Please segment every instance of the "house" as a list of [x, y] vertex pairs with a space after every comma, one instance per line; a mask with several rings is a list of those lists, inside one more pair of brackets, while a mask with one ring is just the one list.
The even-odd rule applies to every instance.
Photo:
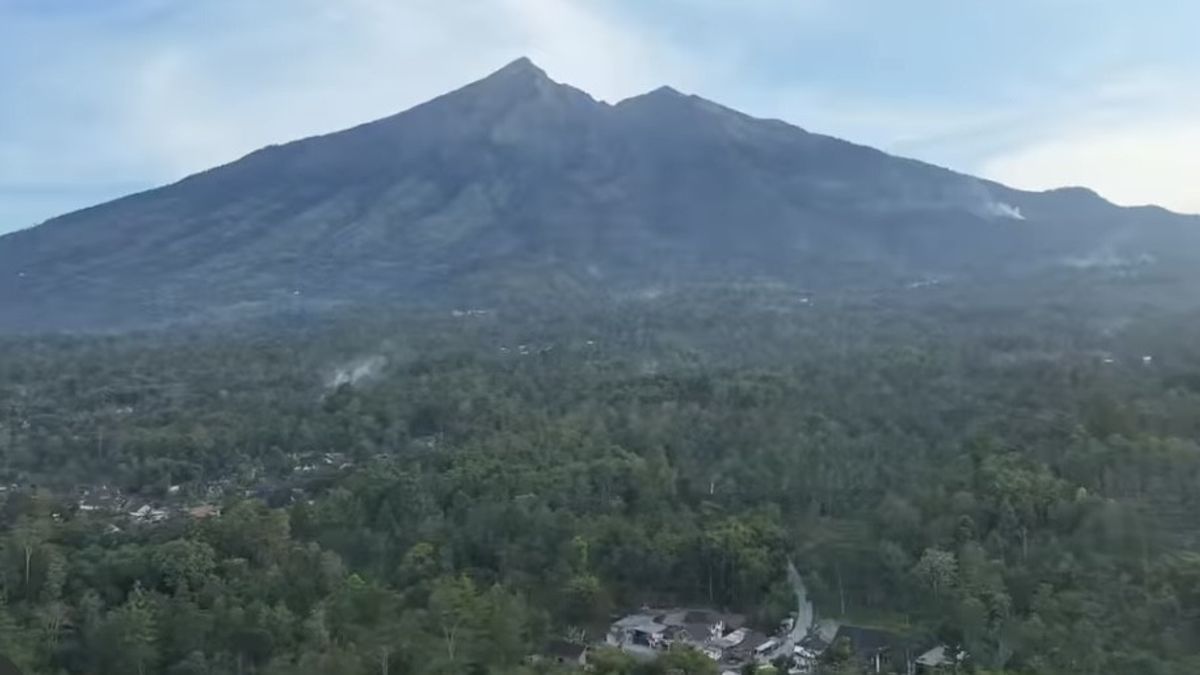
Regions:
[[769, 658], [770, 654], [780, 646], [779, 640], [775, 638], [770, 638], [754, 649], [753, 654], [756, 659], [761, 660], [765, 660]]
[[818, 656], [824, 653], [828, 648], [830, 644], [819, 631], [812, 631], [806, 636], [796, 645], [798, 649], [802, 649]]
[[816, 666], [820, 658], [829, 647], [829, 643], [825, 642], [817, 631], [813, 631], [793, 647], [793, 661], [796, 671], [803, 673], [812, 671]]
[[134, 521], [140, 523], [158, 523], [164, 521], [169, 516], [165, 509], [153, 507], [148, 504], [145, 504], [128, 514]]
[[585, 666], [588, 649], [586, 645], [564, 640], [553, 640], [545, 647], [544, 654], [545, 660], [562, 665]]
[[909, 659], [909, 647], [901, 636], [884, 630], [862, 627], [844, 625], [839, 627], [833, 642], [836, 645], [844, 640], [858, 659], [867, 664], [870, 673], [884, 673], [890, 664], [897, 663], [905, 664], [905, 672], [911, 671], [911, 663]]
[[187, 509], [188, 515], [194, 519], [200, 520], [220, 515], [220, 507], [209, 504], [204, 504], [196, 506]]
[[697, 624], [668, 625], [663, 634], [664, 640], [670, 645], [690, 646], [699, 649], [721, 638], [721, 632], [715, 632], [713, 627], [704, 623], [695, 623]]
[[222, 498], [230, 487], [231, 483], [227, 478], [222, 480], [206, 485], [205, 490], [206, 499], [211, 500], [218, 500]]
[[965, 652], [945, 644], [941, 644], [925, 651], [915, 660], [916, 672], [921, 673], [935, 673], [943, 669], [962, 663], [966, 657]]
[[80, 512], [90, 512], [123, 510], [125, 506], [125, 500], [119, 490], [110, 488], [106, 485], [83, 488], [78, 491], [78, 499], [77, 504]]
[[[764, 651], [768, 651], [774, 646], [769, 644], [773, 642], [772, 638], [758, 631], [747, 630], [739, 643], [726, 651], [722, 660], [735, 665], [746, 664], [757, 660], [758, 655]], [[768, 645], [767, 650], [762, 649], [763, 645]]]
[[702, 644], [705, 640], [705, 633], [698, 631], [693, 634], [686, 626], [670, 625], [663, 631], [662, 636], [666, 643], [671, 644]]
[[609, 644], [632, 653], [648, 650], [662, 650], [677, 647], [691, 647], [703, 652], [715, 660], [720, 660], [724, 652], [742, 643], [747, 633], [741, 629], [746, 617], [704, 609], [681, 609], [659, 610], [646, 609], [641, 612], [625, 617], [614, 623], [610, 629], [607, 640]]
[[665, 636], [668, 641], [701, 648], [742, 627], [745, 622], [745, 616], [733, 614], [727, 614], [705, 609], [679, 609], [665, 612], [656, 617], [656, 621], [668, 627]]
[[657, 613], [648, 613], [644, 612], [627, 616], [613, 623], [606, 638], [607, 643], [630, 653], [653, 655], [653, 650], [659, 650], [666, 649], [667, 645], [664, 635], [668, 627], [656, 621]]
[[713, 641], [713, 645], [723, 650], [731, 649], [738, 646], [746, 639], [748, 632], [746, 628], [739, 628]]

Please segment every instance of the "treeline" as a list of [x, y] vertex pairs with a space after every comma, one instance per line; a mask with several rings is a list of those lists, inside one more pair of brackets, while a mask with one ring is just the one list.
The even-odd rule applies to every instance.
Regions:
[[[1191, 318], [1157, 318], [1106, 333], [1067, 313], [891, 308], [877, 299], [829, 306], [729, 301], [612, 308], [547, 320], [504, 314], [351, 317], [330, 326], [6, 341], [0, 351], [0, 446], [7, 489], [3, 510], [1, 649], [32, 673], [402, 673], [531, 672], [558, 668], [531, 660], [550, 639], [600, 635], [614, 611], [649, 602], [693, 603], [738, 610], [769, 627], [795, 607], [783, 570], [789, 557], [800, 567], [823, 616], [890, 628], [920, 644], [958, 644], [971, 656], [964, 669], [1021, 673], [1200, 673], [1200, 557], [1194, 553], [1200, 458], [1200, 361]], [[194, 500], [222, 486], [221, 517], [132, 527], [117, 516], [77, 510], [73, 489], [103, 483], [151, 500], [177, 485]], [[593, 658], [600, 672], [698, 671], [704, 660], [639, 666], [611, 653]], [[319, 480], [306, 480], [300, 467], [322, 453], [339, 453], [348, 466]], [[261, 485], [286, 486], [264, 504], [243, 495]], [[854, 672], [862, 663], [827, 663], [829, 671]]]

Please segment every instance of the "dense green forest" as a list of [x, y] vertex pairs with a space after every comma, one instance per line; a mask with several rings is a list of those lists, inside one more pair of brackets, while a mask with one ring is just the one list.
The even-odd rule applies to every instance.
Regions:
[[[1200, 673], [1200, 490], [1200, 316], [1134, 309], [1118, 315], [1077, 304], [964, 303], [933, 289], [919, 305], [908, 295], [827, 298], [742, 290], [622, 302], [548, 315], [522, 310], [359, 314], [113, 336], [0, 338], [0, 478], [3, 482], [0, 649], [30, 673], [527, 673], [553, 669], [527, 659], [552, 638], [601, 632], [614, 612], [652, 602], [698, 603], [742, 612], [768, 626], [794, 607], [783, 570], [794, 559], [814, 594], [818, 613], [962, 646], [970, 656], [963, 671], [1055, 674], [1139, 673], [1177, 675]], [[597, 651], [591, 665], [599, 673], [707, 673], [712, 664], [682, 652], [646, 665]], [[135, 524], [126, 513], [85, 506], [99, 489], [176, 511], [160, 522]], [[843, 660], [822, 665], [825, 672], [860, 673], [864, 664]], [[191, 517], [182, 508], [220, 505], [220, 516]]]

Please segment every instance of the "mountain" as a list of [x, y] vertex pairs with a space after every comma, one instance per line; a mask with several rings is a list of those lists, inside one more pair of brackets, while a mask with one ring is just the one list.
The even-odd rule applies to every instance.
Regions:
[[0, 330], [108, 328], [169, 320], [354, 303], [395, 303], [440, 306], [541, 298], [574, 298], [660, 286], [762, 281], [822, 288], [865, 287], [939, 275], [1002, 279], [1057, 270], [1153, 265], [1172, 270], [1194, 269], [1200, 257], [1200, 219], [1153, 208], [1120, 208], [1081, 188], [1030, 193], [809, 132], [779, 121], [758, 119], [666, 87], [611, 105], [553, 80], [527, 59], [518, 60], [480, 81], [399, 114], [339, 132], [270, 147], [170, 185], [58, 217], [31, 229], [0, 237]]

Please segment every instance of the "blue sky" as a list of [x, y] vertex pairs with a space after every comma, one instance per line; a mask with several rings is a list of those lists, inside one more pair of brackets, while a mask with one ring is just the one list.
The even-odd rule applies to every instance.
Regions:
[[612, 102], [666, 83], [746, 111], [1028, 188], [1086, 184], [1119, 203], [1159, 203], [1180, 211], [1200, 212], [1200, 13], [1200, 3], [1186, 0], [663, 0], [0, 0], [0, 232], [26, 227], [58, 214], [167, 182], [238, 157], [262, 145], [338, 129], [399, 111], [479, 77], [520, 55], [529, 55], [552, 76]]

